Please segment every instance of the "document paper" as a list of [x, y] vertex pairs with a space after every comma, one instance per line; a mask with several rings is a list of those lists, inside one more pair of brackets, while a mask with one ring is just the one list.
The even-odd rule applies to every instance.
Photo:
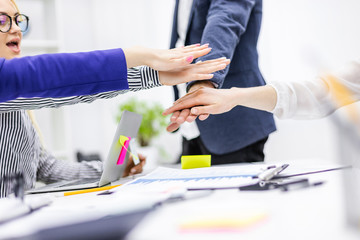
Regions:
[[246, 165], [242, 166], [213, 167], [192, 169], [179, 169], [159, 167], [152, 172], [145, 176], [137, 179], [126, 184], [126, 187], [137, 188], [137, 187], [142, 188], [173, 187], [177, 186], [180, 187], [184, 187], [188, 189], [207, 189], [230, 188], [243, 186], [257, 183], [259, 181], [256, 178], [259, 173], [263, 171], [266, 166], [262, 165]]

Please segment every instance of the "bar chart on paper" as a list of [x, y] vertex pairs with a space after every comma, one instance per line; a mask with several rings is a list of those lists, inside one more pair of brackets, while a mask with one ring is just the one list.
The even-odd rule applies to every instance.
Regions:
[[257, 177], [259, 173], [263, 171], [266, 166], [252, 165], [245, 165], [247, 166], [225, 167], [216, 167], [192, 169], [178, 169], [159, 167], [149, 174], [145, 176], [128, 183], [125, 187], [132, 188], [132, 189], [141, 188], [173, 187], [180, 186], [189, 189], [222, 189], [238, 187], [257, 183], [258, 181]]

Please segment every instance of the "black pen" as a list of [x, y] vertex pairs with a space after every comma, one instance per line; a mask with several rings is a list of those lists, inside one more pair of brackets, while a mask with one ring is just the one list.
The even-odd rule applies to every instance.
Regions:
[[288, 191], [302, 189], [306, 188], [319, 186], [323, 184], [325, 182], [321, 181], [313, 183], [309, 183], [308, 181], [300, 181], [298, 182], [292, 183], [280, 186], [279, 188], [283, 191]]

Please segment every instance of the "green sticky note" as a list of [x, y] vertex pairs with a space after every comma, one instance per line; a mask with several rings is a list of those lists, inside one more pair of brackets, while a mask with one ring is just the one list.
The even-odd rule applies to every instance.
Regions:
[[211, 165], [211, 155], [187, 155], [181, 157], [181, 163], [182, 169], [190, 169], [195, 168], [210, 167]]

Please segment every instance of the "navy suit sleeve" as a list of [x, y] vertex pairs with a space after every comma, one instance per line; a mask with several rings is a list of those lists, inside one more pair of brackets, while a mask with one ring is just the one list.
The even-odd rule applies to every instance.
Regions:
[[78, 53], [69, 53], [47, 54], [30, 57], [17, 58], [9, 60], [0, 59], [0, 102], [11, 100], [20, 97], [61, 97], [93, 94], [107, 91], [128, 89], [127, 72], [127, 68], [125, 56], [122, 49], [107, 50]]
[[[199, 60], [203, 61], [221, 57], [225, 57], [232, 59], [235, 49], [239, 42], [241, 36], [246, 30], [247, 24], [253, 8], [255, 4], [255, 0], [210, 0], [210, 4], [207, 16], [207, 22], [203, 32], [201, 42], [202, 44], [209, 43], [212, 50], [209, 54], [198, 59]], [[220, 87], [221, 87], [229, 69], [229, 65], [227, 68], [214, 74], [213, 82]]]

